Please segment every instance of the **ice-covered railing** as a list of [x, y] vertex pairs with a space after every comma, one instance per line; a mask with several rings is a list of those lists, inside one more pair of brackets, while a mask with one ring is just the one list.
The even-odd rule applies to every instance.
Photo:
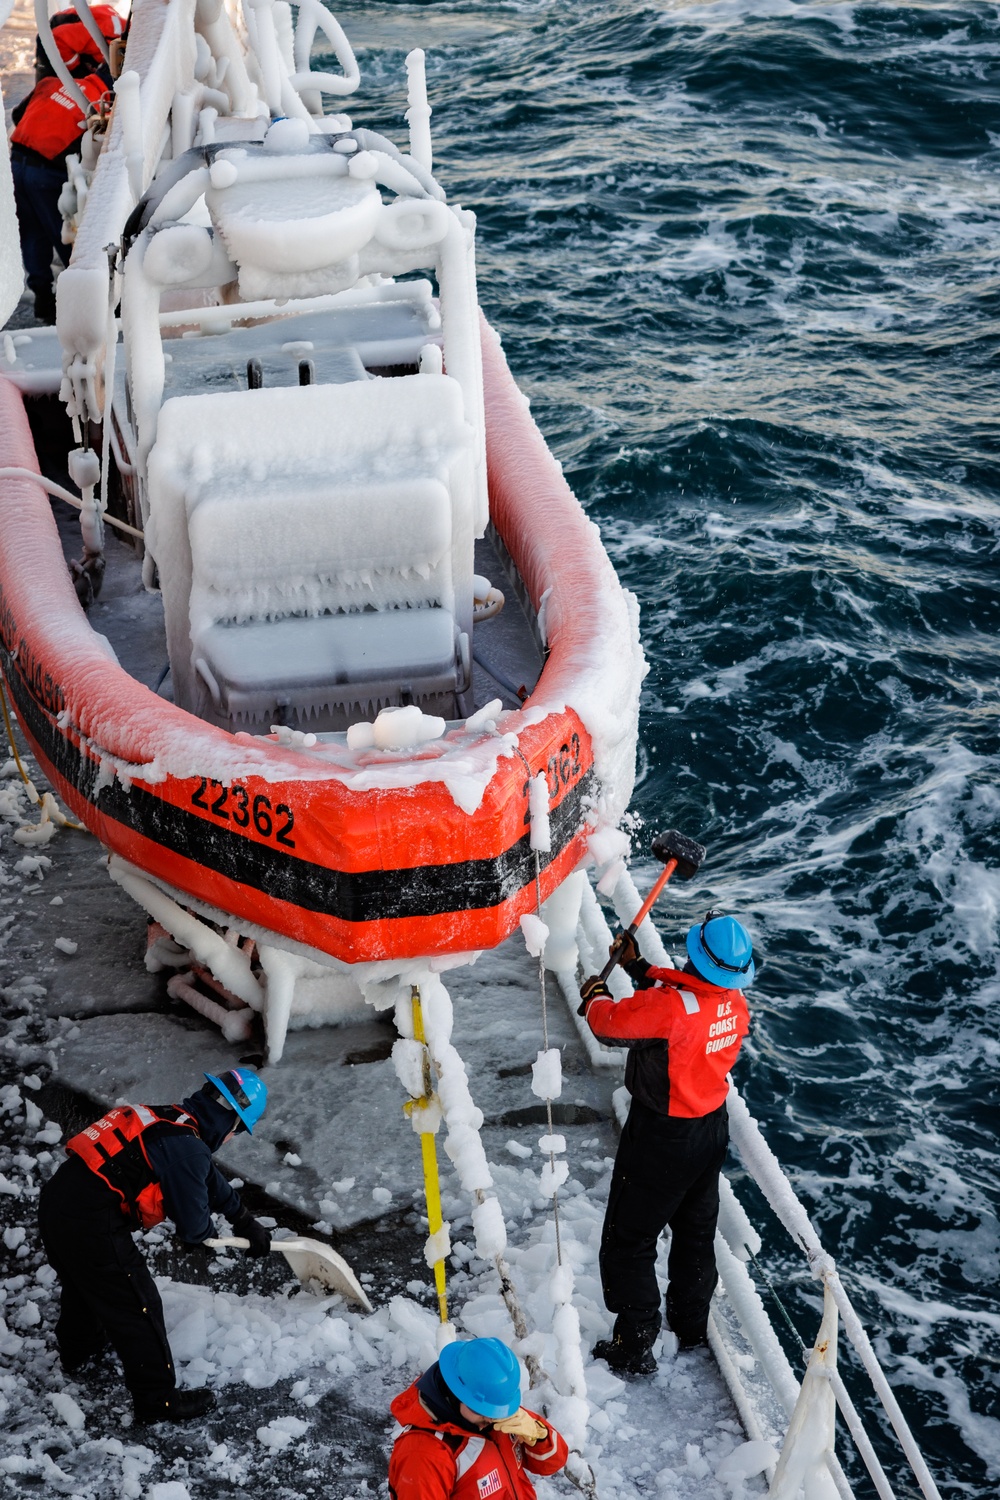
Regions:
[[[839, 1275], [833, 1257], [826, 1252], [805, 1209], [735, 1086], [731, 1084], [728, 1102], [732, 1142], [751, 1176], [761, 1189], [772, 1210], [805, 1255], [813, 1274], [824, 1286], [824, 1318], [794, 1410], [771, 1491], [772, 1500], [794, 1497], [805, 1473], [827, 1454], [826, 1437], [820, 1424], [802, 1420], [808, 1408], [815, 1405], [815, 1384], [826, 1381], [882, 1500], [894, 1500], [894, 1493], [836, 1367], [836, 1334], [837, 1314], [869, 1377], [925, 1500], [940, 1500], [940, 1494]], [[837, 1468], [829, 1468], [836, 1481]]]

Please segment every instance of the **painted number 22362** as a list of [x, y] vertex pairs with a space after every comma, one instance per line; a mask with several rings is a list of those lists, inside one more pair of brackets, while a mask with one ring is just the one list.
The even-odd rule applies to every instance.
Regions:
[[287, 848], [295, 848], [295, 842], [291, 835], [294, 827], [294, 814], [287, 804], [279, 803], [275, 808], [266, 794], [258, 793], [251, 798], [246, 788], [237, 782], [227, 787], [217, 780], [199, 779], [198, 787], [191, 795], [192, 804], [222, 821], [231, 822], [238, 828], [247, 828], [251, 825], [262, 838], [271, 839]]

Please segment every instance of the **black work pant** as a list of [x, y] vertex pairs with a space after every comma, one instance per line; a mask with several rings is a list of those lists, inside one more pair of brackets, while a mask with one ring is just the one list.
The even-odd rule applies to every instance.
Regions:
[[11, 165], [22, 257], [29, 289], [34, 293], [53, 294], [52, 262], [55, 253], [65, 266], [69, 260], [72, 246], [62, 243], [62, 216], [57, 202], [66, 183], [66, 168], [63, 162], [53, 165], [26, 160], [14, 149]]
[[79, 1172], [95, 1177], [82, 1163], [71, 1158], [41, 1189], [38, 1224], [47, 1257], [61, 1283], [61, 1307], [55, 1331], [61, 1357], [70, 1365], [102, 1349], [107, 1338], [120, 1358], [128, 1390], [136, 1401], [160, 1403], [175, 1390], [175, 1373], [165, 1327], [162, 1304], [156, 1285], [135, 1243], [116, 1196], [95, 1178], [97, 1205], [89, 1206], [80, 1203]]
[[661, 1323], [660, 1298], [655, 1273], [657, 1239], [667, 1224], [672, 1229], [666, 1307], [668, 1326], [683, 1340], [698, 1340], [705, 1335], [711, 1298], [718, 1280], [713, 1242], [719, 1213], [719, 1176], [728, 1148], [728, 1115], [725, 1105], [704, 1118], [690, 1119], [664, 1116], [633, 1099], [617, 1153], [602, 1236], [600, 1267], [606, 1308], [618, 1315], [616, 1331], [651, 1345]]

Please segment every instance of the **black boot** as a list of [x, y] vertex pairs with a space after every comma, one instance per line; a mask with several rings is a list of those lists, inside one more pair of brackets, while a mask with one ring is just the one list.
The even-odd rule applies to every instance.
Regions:
[[598, 1342], [592, 1351], [594, 1359], [604, 1359], [612, 1370], [620, 1374], [646, 1375], [654, 1373], [658, 1367], [652, 1348], [659, 1330], [659, 1321], [645, 1326], [632, 1324], [619, 1317], [616, 1321], [612, 1337]]
[[74, 1377], [99, 1361], [110, 1346], [106, 1339], [99, 1346], [83, 1352], [77, 1351], [69, 1352], [59, 1346], [59, 1361], [64, 1374], [70, 1377]]
[[56, 303], [54, 286], [50, 284], [49, 286], [36, 289], [34, 293], [34, 311], [36, 319], [46, 325], [54, 325], [56, 321]]
[[679, 1352], [685, 1352], [709, 1346], [707, 1331], [699, 1332], [688, 1332], [676, 1334]]
[[201, 1417], [216, 1406], [215, 1394], [207, 1387], [188, 1390], [175, 1390], [165, 1397], [157, 1399], [135, 1398], [133, 1405], [135, 1424], [144, 1425], [167, 1421], [178, 1423]]

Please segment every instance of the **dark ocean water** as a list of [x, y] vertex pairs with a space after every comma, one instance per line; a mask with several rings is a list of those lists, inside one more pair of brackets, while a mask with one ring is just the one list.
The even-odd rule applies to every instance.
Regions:
[[[1000, 6], [816, 4], [753, 0], [664, 7], [562, 0], [433, 4], [338, 5], [383, 125], [401, 139], [401, 58], [412, 44], [427, 47], [438, 165], [450, 195], [478, 213], [480, 296], [539, 421], [641, 606], [648, 676], [636, 805], [648, 825], [678, 825], [711, 847], [703, 882], [675, 891], [662, 912], [671, 934], [716, 901], [746, 917], [765, 959], [738, 1081], [835, 1255], [945, 1494], [984, 1497], [1000, 1492], [1000, 1204], [999, 853], [1000, 432], [996, 411], [1000, 327]], [[817, 1327], [818, 1296], [780, 1230], [768, 1231], [763, 1259], [808, 1343]]]

